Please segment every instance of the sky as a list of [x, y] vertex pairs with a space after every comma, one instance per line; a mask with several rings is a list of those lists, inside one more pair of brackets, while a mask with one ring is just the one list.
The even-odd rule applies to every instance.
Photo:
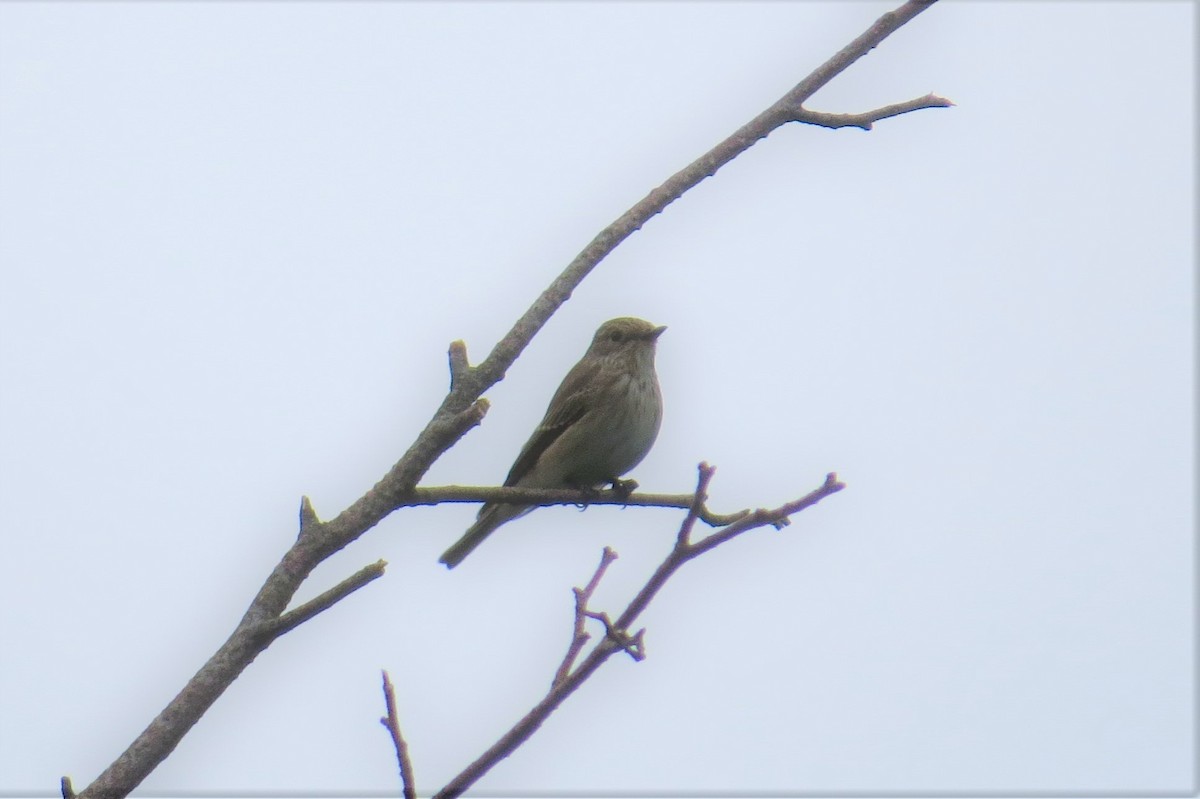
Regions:
[[[673, 204], [606, 258], [491, 391], [487, 419], [433, 466], [423, 484], [497, 484], [601, 321], [633, 314], [668, 326], [657, 351], [666, 414], [655, 449], [631, 474], [647, 491], [689, 492], [701, 460], [717, 465], [709, 502], [716, 512], [782, 504], [837, 472], [848, 488], [776, 530], [755, 530], [683, 568], [643, 616], [648, 659], [614, 658], [523, 746], [477, 785], [479, 793], [1007, 793], [1195, 792], [1195, 5], [1184, 2], [937, 3], [810, 100], [817, 111], [857, 112], [934, 92], [957, 104], [882, 121], [870, 132], [786, 125]], [[81, 789], [116, 758], [232, 630], [266, 575], [294, 540], [301, 494], [329, 519], [371, 487], [401, 455], [447, 391], [446, 345], [461, 338], [478, 361], [583, 245], [634, 202], [773, 102], [897, 3], [8, 3], [0, 4], [0, 490], [8, 546], [0, 564], [0, 792], [51, 795], [65, 773]], [[543, 696], [570, 638], [573, 587], [587, 582], [606, 544], [619, 552], [592, 605], [616, 615], [670, 549], [682, 513], [665, 509], [545, 508], [503, 528], [451, 573], [436, 558], [472, 521], [472, 505], [400, 510], [313, 572], [297, 603], [383, 557], [387, 575], [271, 646], [142, 785], [142, 792], [397, 792], [378, 673], [389, 669], [421, 791], [436, 791]]]

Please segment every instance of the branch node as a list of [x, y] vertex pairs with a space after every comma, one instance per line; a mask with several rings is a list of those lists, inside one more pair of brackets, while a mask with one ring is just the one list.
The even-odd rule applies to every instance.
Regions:
[[645, 628], [640, 629], [635, 635], [631, 635], [626, 631], [615, 627], [607, 613], [599, 612], [585, 611], [584, 616], [599, 621], [604, 625], [606, 638], [614, 643], [620, 649], [628, 653], [633, 660], [639, 662], [645, 659], [644, 637]]
[[630, 641], [630, 645], [625, 649], [635, 661], [639, 662], [645, 659], [646, 653], [644, 639], [646, 628], [640, 628]]

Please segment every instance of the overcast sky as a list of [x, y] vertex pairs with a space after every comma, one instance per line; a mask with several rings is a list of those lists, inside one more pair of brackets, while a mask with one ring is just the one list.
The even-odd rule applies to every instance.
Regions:
[[[657, 355], [667, 412], [656, 448], [632, 474], [648, 491], [690, 491], [701, 459], [719, 466], [709, 502], [715, 511], [784, 503], [837, 472], [849, 487], [779, 531], [757, 530], [685, 567], [645, 614], [647, 660], [612, 659], [531, 741], [479, 783], [479, 791], [1075, 792], [1194, 791], [1194, 5], [1187, 3], [938, 3], [812, 99], [815, 110], [860, 111], [936, 91], [958, 105], [883, 121], [871, 132], [785, 126], [655, 218], [600, 265], [489, 395], [492, 412], [429, 472], [425, 484], [499, 484], [556, 386], [604, 319], [633, 314], [668, 326]], [[0, 791], [51, 792], [65, 773], [81, 788], [103, 771], [225, 638], [294, 535], [300, 495], [330, 518], [373, 485], [412, 441], [447, 389], [446, 344], [461, 337], [477, 361], [580, 248], [627, 207], [771, 103], [896, 3], [20, 3], [0, 3], [0, 499], [7, 543], [0, 564]], [[380, 725], [379, 669], [390, 669], [421, 790], [437, 790], [542, 697], [570, 638], [572, 587], [587, 581], [605, 544], [620, 552], [593, 603], [615, 615], [670, 548], [681, 513], [665, 510], [545, 508], [500, 530], [453, 573], [436, 562], [474, 517], [472, 505], [400, 511], [315, 571], [298, 602], [382, 557], [388, 574], [274, 645], [250, 667], [142, 787], [154, 791], [398, 791], [391, 743]]]

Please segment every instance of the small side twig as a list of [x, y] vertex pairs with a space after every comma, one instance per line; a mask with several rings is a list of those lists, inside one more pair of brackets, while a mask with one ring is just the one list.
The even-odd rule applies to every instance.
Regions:
[[60, 787], [62, 799], [75, 799], [76, 795], [73, 787], [71, 778], [68, 776], [63, 776], [60, 781]]
[[[600, 563], [591, 579], [584, 588], [573, 587], [575, 606], [573, 636], [567, 652], [552, 681], [552, 688], [565, 681], [576, 659], [591, 636], [584, 629], [585, 621], [591, 614], [587, 605], [609, 565], [619, 557], [612, 548], [606, 546], [603, 551]], [[607, 628], [607, 619], [603, 619]]]
[[[707, 497], [707, 488], [716, 469], [703, 461], [698, 467], [699, 475], [697, 487], [692, 496], [687, 515], [681, 525], [677, 535], [676, 548], [689, 546], [691, 533], [696, 521], [700, 517], [704, 510]], [[744, 511], [737, 518], [743, 517], [748, 512]]]
[[888, 105], [869, 111], [857, 113], [834, 113], [814, 111], [801, 107], [794, 110], [789, 116], [790, 121], [834, 129], [846, 127], [856, 127], [866, 131], [872, 130], [874, 122], [919, 110], [937, 108], [947, 108], [955, 105], [951, 100], [930, 93], [922, 97], [907, 101]]
[[414, 773], [406, 742], [401, 733], [395, 699], [394, 688], [387, 670], [382, 670], [382, 677], [387, 715], [380, 718], [380, 722], [390, 733], [396, 753], [402, 785], [404, 799], [415, 799], [416, 793]]
[[292, 610], [266, 622], [260, 629], [261, 634], [277, 638], [317, 615], [384, 574], [388, 562], [382, 559], [361, 569], [335, 586]]

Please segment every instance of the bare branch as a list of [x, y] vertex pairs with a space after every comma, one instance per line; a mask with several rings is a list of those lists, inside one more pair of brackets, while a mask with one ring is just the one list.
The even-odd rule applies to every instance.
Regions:
[[933, 4], [937, 0], [910, 0], [896, 10], [884, 14], [866, 31], [811, 73], [778, 101], [716, 146], [668, 179], [599, 233], [537, 299], [489, 354], [473, 371], [472, 377], [478, 386], [476, 397], [500, 379], [533, 337], [595, 267], [622, 242], [677, 199], [779, 127], [806, 114], [803, 105], [810, 97], [894, 32]]
[[387, 715], [380, 718], [380, 722], [389, 732], [392, 738], [397, 758], [402, 785], [404, 799], [416, 799], [415, 779], [407, 744], [401, 733], [393, 688], [388, 672], [383, 669], [382, 674], [383, 686]]
[[69, 776], [63, 776], [60, 781], [60, 788], [62, 799], [75, 799], [76, 795], [74, 791], [71, 779]]
[[794, 501], [770, 510], [760, 509], [748, 514], [721, 530], [690, 546], [687, 551], [687, 559], [695, 557], [747, 531], [765, 526], [772, 526], [779, 529], [790, 524], [790, 516], [845, 488], [845, 484], [838, 479], [837, 474], [830, 472], [821, 487]]
[[871, 111], [854, 114], [844, 113], [840, 114], [814, 111], [802, 108], [794, 112], [791, 121], [814, 125], [834, 129], [845, 127], [856, 127], [866, 131], [871, 131], [874, 122], [908, 113], [916, 110], [953, 107], [954, 103], [944, 98], [931, 94], [905, 102], [885, 106]]
[[[560, 667], [547, 695], [492, 746], [435, 795], [435, 799], [447, 799], [461, 795], [501, 760], [508, 756], [533, 735], [543, 722], [612, 655], [623, 651], [639, 662], [645, 657], [644, 628], [631, 636], [628, 629], [670, 577], [685, 563], [735, 536], [757, 527], [782, 524], [787, 517], [845, 488], [831, 472], [821, 487], [799, 499], [772, 510], [756, 511], [695, 544], [687, 543], [687, 532], [680, 532], [671, 551], [615, 622], [610, 621], [608, 614], [582, 609], [583, 616], [601, 621], [606, 626], [606, 634], [572, 671], [569, 666], [579, 654], [574, 651], [581, 631], [580, 610], [580, 595], [586, 592], [589, 599], [609, 563], [607, 548], [598, 570], [584, 591], [576, 590], [576, 613], [575, 634], [568, 657]], [[692, 508], [698, 508], [715, 469], [702, 462]], [[689, 529], [698, 516], [690, 510], [683, 526]], [[726, 536], [727, 531], [737, 528], [734, 533]]]
[[[931, 4], [933, 0], [910, 0], [895, 11], [884, 15], [869, 29], [808, 76], [781, 99], [647, 195], [598, 234], [531, 305], [478, 366], [466, 369], [452, 346], [451, 356], [452, 386], [435, 413], [404, 454], [376, 485], [331, 521], [302, 525], [302, 534], [273, 569], [230, 637], [123, 753], [79, 795], [84, 799], [111, 799], [128, 795], [166, 758], [209, 707], [274, 638], [261, 635], [265, 626], [281, 616], [308, 575], [323, 561], [358, 538], [404, 502], [434, 462], [482, 419], [489, 406], [481, 395], [499, 380], [545, 323], [596, 266], [625, 239], [685, 193], [780, 126], [800, 117], [805, 100]], [[533, 729], [602, 662], [592, 659], [595, 652], [611, 653], [620, 649], [608, 635], [528, 718]], [[629, 621], [623, 613], [615, 628], [626, 629]], [[745, 520], [734, 520], [722, 535]]]
[[562, 683], [567, 677], [571, 668], [590, 636], [584, 629], [585, 621], [589, 616], [587, 604], [607, 569], [618, 556], [614, 550], [607, 546], [603, 549], [601, 560], [594, 575], [584, 588], [573, 588], [575, 603], [575, 614], [572, 640], [567, 652], [552, 681], [552, 687]]
[[[692, 530], [697, 519], [702, 515], [707, 497], [707, 487], [715, 471], [714, 467], [709, 466], [705, 461], [698, 465], [698, 483], [690, 504], [688, 513], [681, 524], [677, 537], [676, 548], [688, 546]], [[739, 519], [749, 511], [744, 511], [737, 515]]]
[[[788, 517], [845, 488], [834, 473], [829, 473], [821, 487], [798, 499], [772, 510], [759, 509], [745, 516], [719, 531], [696, 543], [677, 540], [675, 548], [630, 603], [615, 624], [620, 629], [628, 629], [670, 577], [686, 562], [737, 536], [750, 530], [765, 526], [781, 527], [789, 523]], [[703, 463], [701, 480], [703, 485]]]
[[[552, 505], [612, 505], [690, 509], [694, 501], [695, 494], [626, 494], [618, 490], [584, 491], [573, 489], [544, 489], [517, 487], [440, 486], [414, 488], [396, 501], [398, 507], [434, 505], [445, 503], [508, 502], [515, 504], [547, 506]], [[751, 511], [745, 509], [728, 514], [714, 513], [702, 506], [697, 517], [712, 527], [723, 526], [739, 519]]]
[[381, 559], [363, 568], [332, 588], [263, 626], [260, 632], [274, 639], [286, 633], [317, 615], [384, 574], [388, 562]]

